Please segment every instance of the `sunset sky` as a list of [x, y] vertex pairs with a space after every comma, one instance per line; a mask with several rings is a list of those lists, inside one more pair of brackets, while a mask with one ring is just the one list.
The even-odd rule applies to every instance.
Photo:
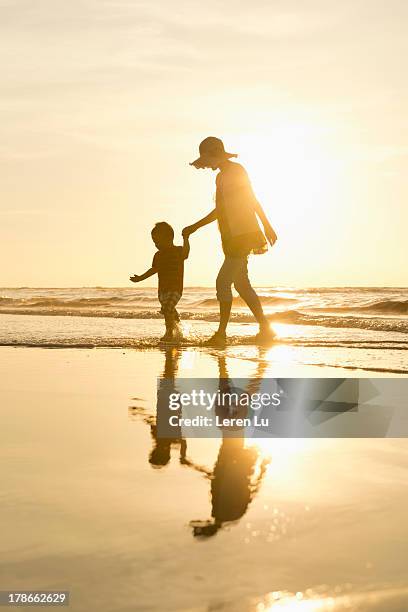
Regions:
[[[280, 238], [270, 253], [252, 260], [251, 269], [255, 285], [332, 285], [406, 286], [408, 253], [408, 77], [407, 0], [256, 0], [252, 3], [235, 0], [156, 0], [0, 0], [0, 44], [2, 60], [0, 150], [2, 168], [0, 222], [1, 286], [39, 286], [128, 285], [128, 275], [149, 268], [154, 251], [149, 232], [157, 220], [168, 220], [177, 232], [212, 209], [215, 175], [210, 171], [196, 171], [187, 164], [197, 157], [198, 142], [208, 135], [217, 135], [248, 169], [255, 190]], [[216, 224], [191, 237], [192, 253], [186, 269], [186, 285], [213, 285], [222, 256]]]

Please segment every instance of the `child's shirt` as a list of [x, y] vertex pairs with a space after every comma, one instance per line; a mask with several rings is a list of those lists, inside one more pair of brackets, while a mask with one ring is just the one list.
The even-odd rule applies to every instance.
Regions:
[[174, 292], [183, 293], [184, 259], [185, 259], [183, 247], [174, 245], [164, 249], [160, 250], [156, 252], [153, 258], [152, 267], [158, 271], [158, 289], [159, 293], [164, 292]]
[[267, 242], [258, 222], [255, 211], [256, 198], [253, 192], [249, 178], [244, 168], [240, 164], [232, 163], [216, 177], [216, 204], [218, 223], [221, 235], [223, 248], [225, 255], [236, 257], [246, 256], [250, 253], [264, 253], [267, 249]]

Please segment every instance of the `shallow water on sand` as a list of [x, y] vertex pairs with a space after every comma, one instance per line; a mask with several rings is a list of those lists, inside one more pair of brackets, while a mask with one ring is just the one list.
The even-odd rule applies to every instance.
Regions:
[[[277, 339], [268, 351], [260, 352], [254, 344], [254, 337], [258, 330], [254, 323], [230, 323], [227, 353], [245, 359], [261, 361], [265, 359], [269, 364], [286, 364], [287, 368], [312, 365], [319, 366], [323, 372], [329, 368], [346, 369], [348, 373], [357, 372], [379, 373], [391, 376], [408, 374], [408, 334], [398, 332], [388, 332], [354, 328], [331, 328], [315, 326], [272, 323]], [[158, 341], [163, 333], [163, 323], [161, 319], [120, 319], [108, 317], [48, 316], [28, 316], [0, 314], [0, 346], [54, 347], [58, 348], [75, 347], [79, 348], [100, 347], [125, 348], [157, 348]], [[197, 348], [216, 330], [216, 323], [199, 320], [182, 322], [185, 347]], [[288, 375], [298, 375], [294, 372]]]
[[[161, 351], [0, 349], [1, 378], [0, 399], [2, 422], [0, 456], [2, 471], [0, 518], [2, 529], [0, 564], [1, 589], [70, 589], [72, 611], [180, 611], [223, 610], [312, 612], [334, 610], [405, 612], [408, 608], [407, 584], [408, 546], [407, 507], [408, 445], [406, 440], [261, 440], [258, 444], [215, 440], [174, 440], [165, 452], [157, 451], [154, 427], [157, 376], [162, 374], [166, 357]], [[187, 349], [179, 352], [177, 362], [179, 376], [218, 376], [217, 358], [212, 354]], [[230, 376], [255, 376], [257, 363], [226, 356]]]
[[[328, 288], [258, 287], [258, 291], [266, 314], [277, 336], [278, 360], [305, 365], [310, 364], [404, 375], [408, 375], [408, 287], [346, 287]], [[80, 288], [0, 288], [0, 346], [106, 346], [132, 348], [154, 347], [163, 332], [162, 315], [158, 312], [157, 289], [138, 285], [125, 288], [84, 287]], [[186, 287], [177, 307], [180, 313], [187, 345], [196, 346], [215, 331], [219, 315], [214, 288]], [[233, 303], [229, 332], [231, 345], [249, 346], [257, 330], [253, 316], [240, 298], [236, 297]]]

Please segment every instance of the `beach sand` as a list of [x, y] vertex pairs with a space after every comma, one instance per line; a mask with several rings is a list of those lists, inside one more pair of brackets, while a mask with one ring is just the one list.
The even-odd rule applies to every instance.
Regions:
[[[1, 589], [71, 590], [71, 611], [207, 611], [211, 610], [308, 612], [334, 610], [405, 612], [408, 608], [406, 570], [408, 563], [407, 489], [408, 445], [406, 440], [383, 439], [347, 440], [267, 440], [236, 450], [246, 470], [247, 491], [236, 473], [220, 472], [220, 440], [187, 440], [187, 462], [180, 462], [181, 445], [173, 444], [169, 464], [160, 468], [149, 463], [154, 442], [152, 425], [156, 401], [156, 378], [164, 372], [165, 356], [161, 350], [2, 348], [0, 354], [2, 377], [0, 396], [2, 420], [0, 457], [2, 476], [0, 520], [2, 527], [0, 564]], [[218, 377], [217, 352], [185, 349], [178, 356], [178, 376]], [[337, 369], [285, 365], [276, 361], [263, 376], [349, 376], [354, 373]], [[255, 376], [260, 363], [234, 355], [226, 359], [230, 376]], [[212, 516], [225, 514], [228, 519], [211, 535]]]

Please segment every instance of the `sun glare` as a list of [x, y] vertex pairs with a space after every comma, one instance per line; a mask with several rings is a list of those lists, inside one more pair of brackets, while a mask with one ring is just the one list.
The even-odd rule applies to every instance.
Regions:
[[[333, 130], [328, 127], [311, 123], [302, 123], [285, 120], [257, 132], [242, 134], [236, 142], [243, 163], [248, 170], [255, 190], [267, 213], [286, 212], [280, 224], [285, 223], [290, 227], [290, 235], [296, 239], [297, 235], [304, 234], [307, 229], [304, 223], [293, 224], [293, 214], [300, 220], [318, 224], [320, 215], [326, 208], [329, 200], [332, 206], [336, 200], [340, 185], [339, 176], [340, 164], [334, 148]], [[289, 209], [292, 214], [286, 215]]]
[[246, 446], [255, 446], [264, 458], [271, 459], [268, 471], [271, 477], [292, 482], [292, 478], [296, 478], [297, 468], [294, 467], [297, 457], [308, 451], [313, 445], [313, 441], [309, 439], [299, 438], [255, 438], [246, 440]]

